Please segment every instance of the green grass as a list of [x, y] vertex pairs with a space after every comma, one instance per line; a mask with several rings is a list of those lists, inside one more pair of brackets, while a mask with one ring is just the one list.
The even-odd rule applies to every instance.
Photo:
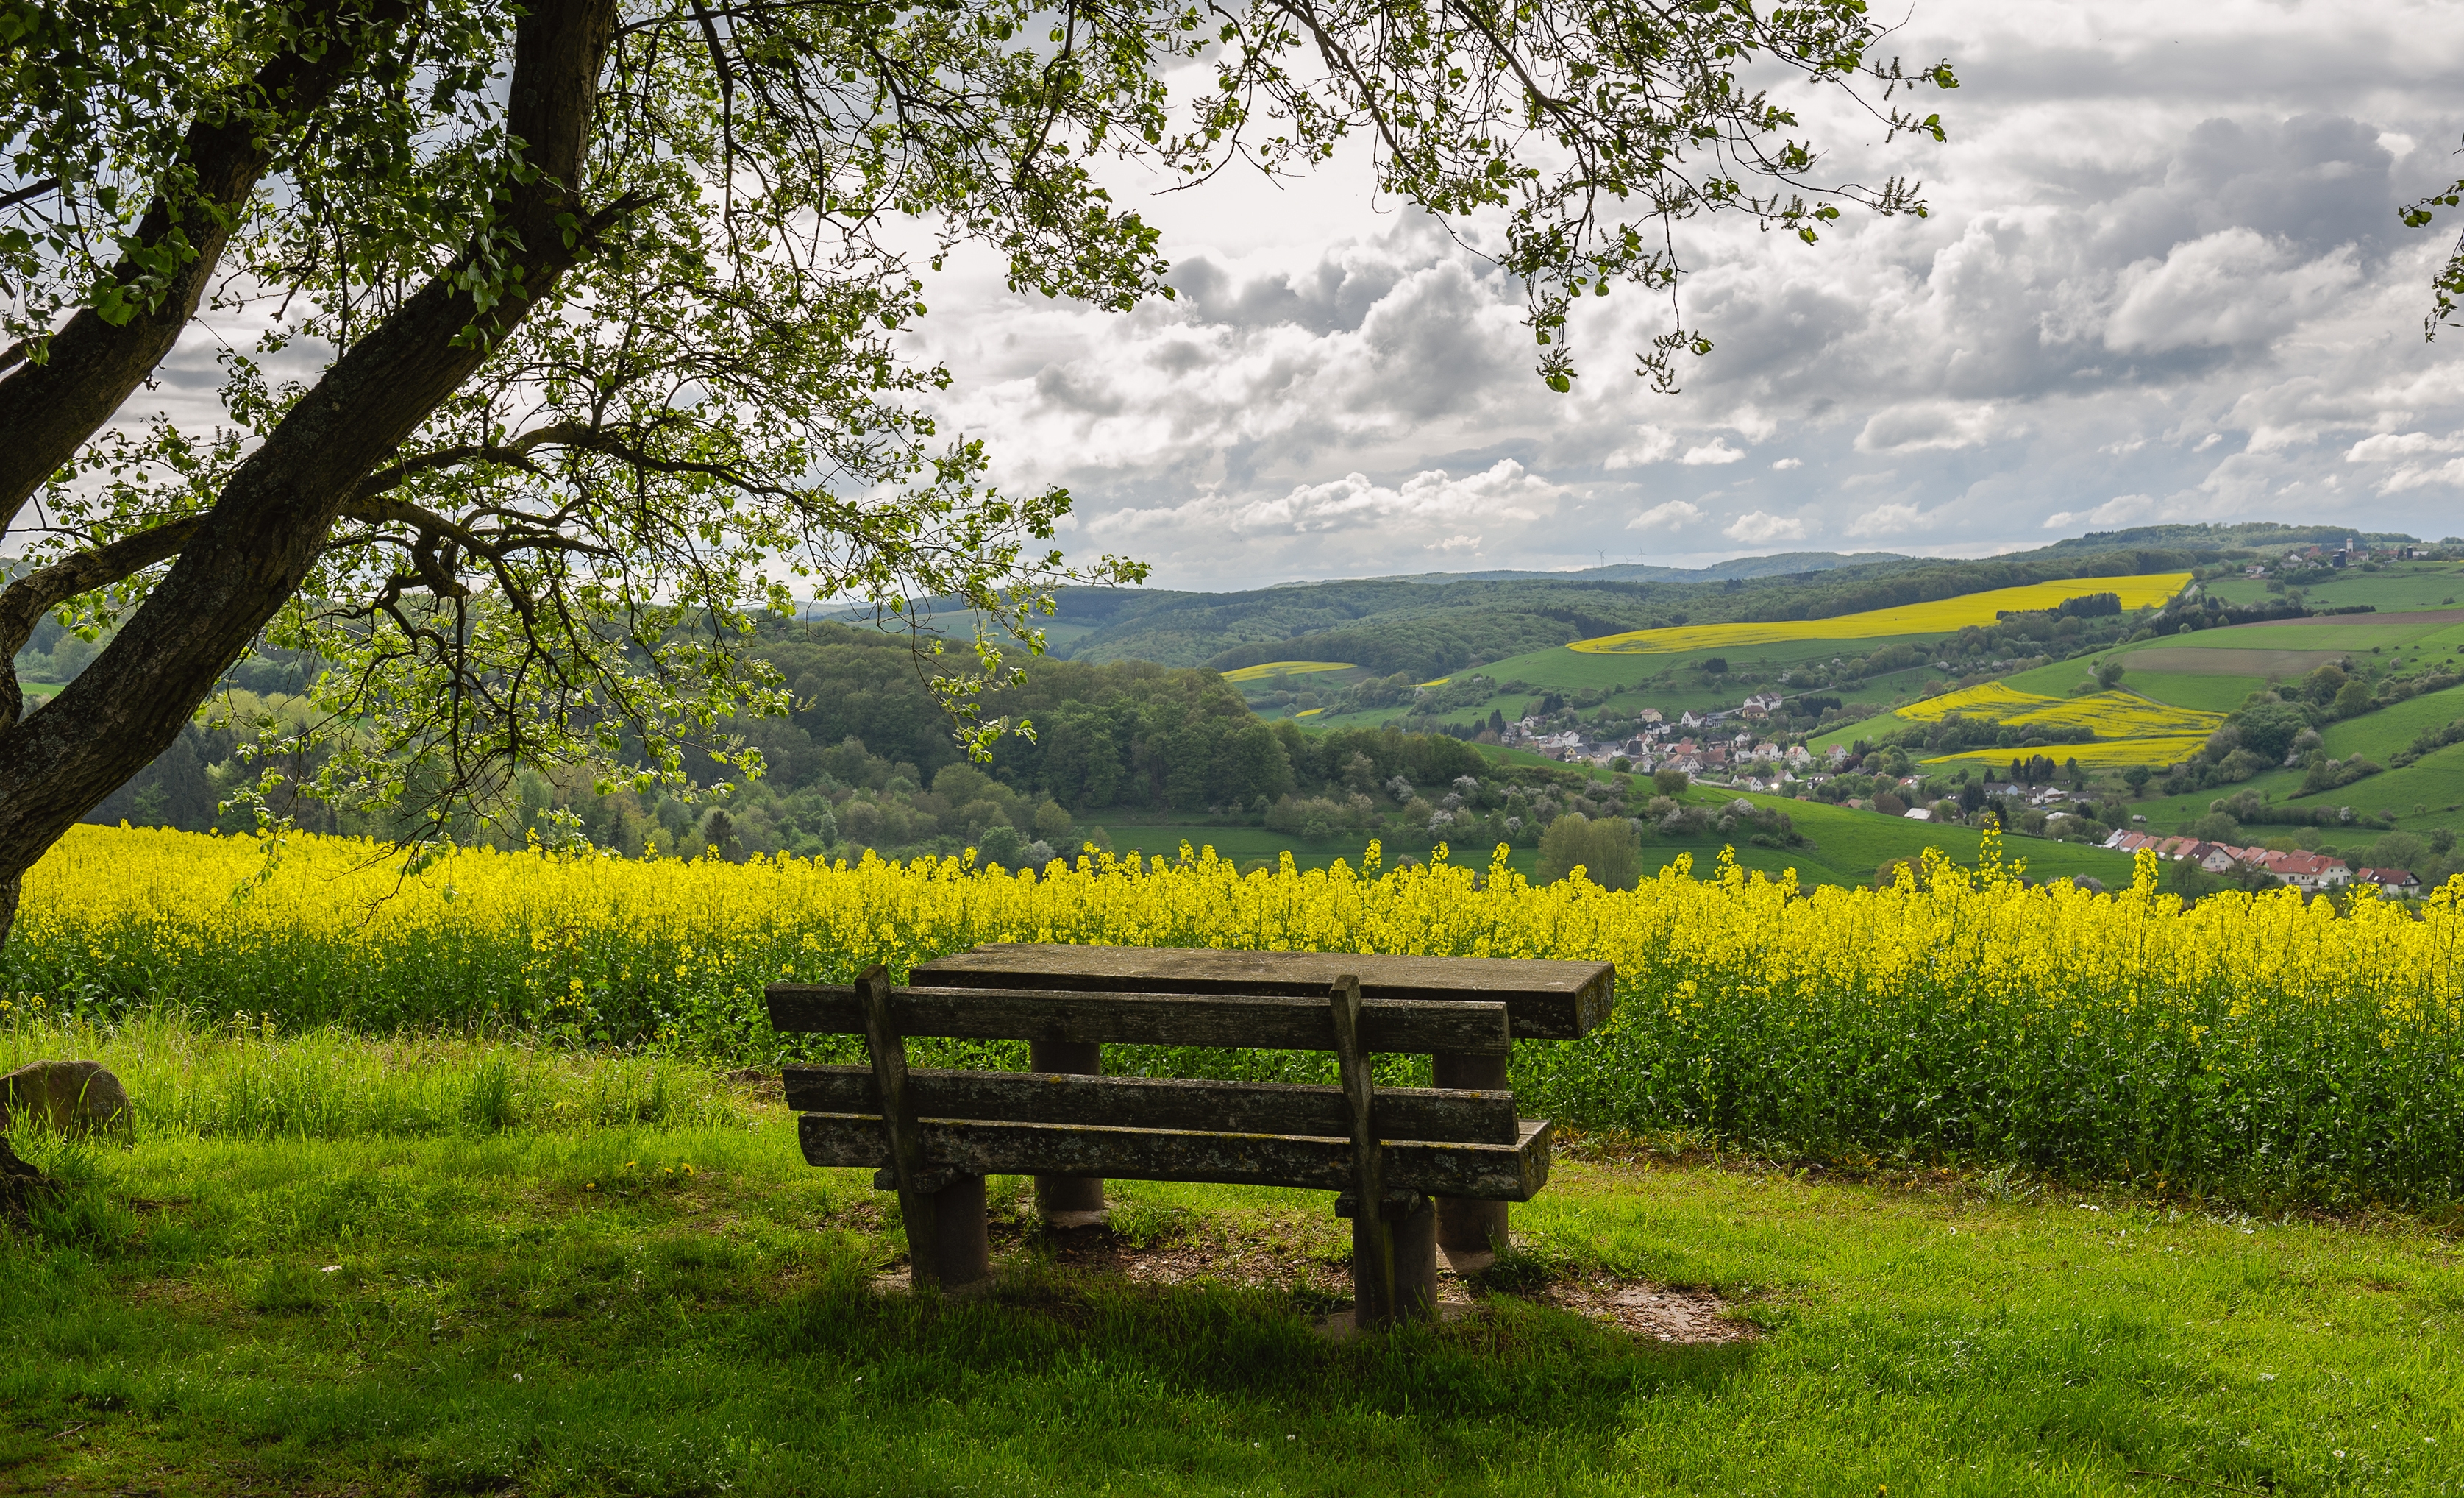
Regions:
[[[2378, 573], [2365, 573], [2355, 569], [2313, 575], [2300, 581], [2301, 591], [2314, 606], [2345, 606], [2368, 603], [2383, 611], [2426, 610], [2457, 606], [2447, 601], [2464, 598], [2464, 568], [2450, 562], [2396, 563]], [[2205, 584], [2209, 592], [2231, 603], [2253, 604], [2269, 600], [2265, 581], [2234, 578]]]
[[2229, 714], [2239, 709], [2250, 694], [2264, 689], [2268, 682], [2253, 676], [2193, 674], [2126, 670], [2120, 687], [2166, 704], [2205, 711]]
[[[2407, 767], [2366, 779], [2312, 799], [2321, 804], [2353, 806], [2358, 811], [2387, 811], [2397, 815], [2406, 829], [2423, 833], [2441, 825], [2464, 831], [2464, 744], [2448, 747]], [[2428, 808], [2416, 814], [2415, 806]]]
[[2400, 647], [2449, 650], [2464, 639], [2464, 628], [2436, 613], [2333, 617], [2241, 625], [2174, 635], [2142, 643], [2130, 650], [2252, 650], [2368, 651], [2376, 648], [2384, 652]]
[[2397, 704], [2328, 725], [2321, 736], [2326, 753], [2341, 758], [2359, 752], [2382, 762], [2410, 743], [2423, 731], [2446, 726], [2464, 715], [2464, 686], [2416, 696]]
[[[1982, 832], [1964, 826], [1922, 823], [1874, 812], [1754, 794], [1747, 799], [1788, 812], [1795, 828], [1815, 843], [1812, 849], [1738, 848], [1738, 861], [1746, 867], [1770, 870], [1794, 866], [1805, 883], [1869, 884], [1880, 865], [1897, 858], [1918, 858], [1927, 847], [1940, 848], [1957, 862], [1973, 865], [1979, 856]], [[2112, 886], [2129, 882], [2132, 865], [2126, 856], [2092, 847], [2013, 835], [2003, 840], [2005, 860], [2025, 860], [2031, 879], [2088, 874]], [[1704, 871], [1708, 858], [1698, 852], [1698, 872]], [[1705, 796], [1727, 801], [1727, 793], [1705, 792]]]
[[[2081, 1194], [2014, 1176], [1901, 1170], [1865, 1182], [1729, 1161], [1677, 1138], [1628, 1162], [1562, 1160], [1544, 1195], [1513, 1212], [1519, 1251], [1467, 1316], [1437, 1328], [1332, 1343], [1311, 1322], [1336, 1303], [1347, 1239], [1324, 1194], [1114, 1182], [1117, 1268], [1064, 1267], [1027, 1222], [1017, 1179], [994, 1181], [1001, 1284], [989, 1298], [935, 1301], [875, 1283], [902, 1255], [891, 1204], [858, 1172], [805, 1168], [778, 1105], [705, 1075], [673, 1079], [693, 1116], [616, 1126], [576, 1122], [605, 1061], [476, 1045], [424, 1051], [422, 1071], [510, 1069], [534, 1078], [540, 1112], [502, 1128], [462, 1120], [378, 1135], [304, 1126], [252, 1133], [148, 1123], [126, 1152], [28, 1143], [74, 1187], [28, 1227], [0, 1228], [0, 1468], [10, 1488], [65, 1493], [1348, 1493], [2152, 1494], [2206, 1484], [2279, 1494], [2448, 1492], [2464, 1429], [2464, 1366], [2453, 1355], [2464, 1293], [2455, 1243], [2418, 1222], [2256, 1221], [2185, 1201]], [[1760, 1335], [1716, 1347], [1654, 1343], [1551, 1303], [1570, 1291], [1639, 1283], [1717, 1290]], [[256, 1037], [199, 1036], [175, 1062], [98, 1042], [146, 1110], [165, 1079], [205, 1095], [297, 1058]], [[402, 1058], [332, 1052], [331, 1087], [391, 1073]], [[1172, 1284], [1129, 1272], [1178, 1266], [1196, 1276]]]

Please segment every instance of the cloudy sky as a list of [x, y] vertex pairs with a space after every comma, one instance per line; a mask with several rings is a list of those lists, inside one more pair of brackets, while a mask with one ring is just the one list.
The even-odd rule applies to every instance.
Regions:
[[[1009, 483], [1067, 483], [1079, 499], [1066, 543], [1146, 558], [1164, 586], [1234, 587], [1297, 579], [1642, 560], [1681, 565], [1788, 548], [1983, 555], [2091, 530], [2178, 518], [2311, 520], [2437, 537], [2464, 532], [2464, 328], [2423, 342], [2428, 280], [2456, 231], [2403, 229], [2397, 208], [2464, 174], [2464, 34], [2450, 5], [2402, 3], [2066, 4], [1920, 0], [1890, 50], [1916, 63], [1948, 55], [1966, 86], [1919, 100], [1945, 113], [1952, 143], [1882, 144], [1879, 129], [1835, 114], [1820, 127], [1837, 177], [1921, 176], [1932, 218], [1846, 219], [1816, 247], [1737, 225], [1694, 235], [1687, 313], [1719, 345], [1685, 367], [1683, 394], [1659, 396], [1629, 372], [1662, 310], [1639, 294], [1586, 303], [1575, 336], [1583, 375], [1566, 397], [1537, 384], [1518, 290], [1419, 218], [1372, 196], [1365, 158], [1337, 163], [1297, 188], [1240, 181], [1145, 201], [1175, 262], [1179, 299], [1123, 316], [1005, 293], [988, 263], [962, 259], [934, 288], [919, 348], [957, 375], [944, 416], [990, 444]], [[1124, 174], [1115, 189], [1144, 195], [1155, 184]]]

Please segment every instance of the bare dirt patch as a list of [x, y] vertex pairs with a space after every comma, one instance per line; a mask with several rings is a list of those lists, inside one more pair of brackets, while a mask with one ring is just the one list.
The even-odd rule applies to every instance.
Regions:
[[1732, 1305], [1711, 1290], [1657, 1287], [1645, 1282], [1592, 1279], [1547, 1284], [1525, 1293], [1527, 1298], [1616, 1325], [1639, 1338], [1686, 1345], [1716, 1344], [1758, 1339], [1762, 1333], [1752, 1324], [1730, 1314]]
[[[1190, 1232], [1133, 1240], [1105, 1225], [996, 1235], [996, 1257], [1044, 1265], [1066, 1275], [1110, 1275], [1162, 1289], [1200, 1282], [1298, 1293], [1319, 1304], [1348, 1302], [1353, 1294], [1348, 1266], [1274, 1236], [1210, 1235], [1202, 1225]], [[1759, 1339], [1759, 1329], [1732, 1315], [1734, 1305], [1707, 1289], [1679, 1289], [1597, 1274], [1492, 1289], [1440, 1268], [1440, 1311], [1447, 1321], [1476, 1312], [1484, 1301], [1513, 1299], [1567, 1311], [1640, 1339], [1686, 1346]], [[905, 1291], [912, 1283], [904, 1267], [877, 1276], [874, 1283], [885, 1291]], [[997, 1268], [995, 1280], [974, 1294], [996, 1293], [1004, 1275]]]
[[1170, 1286], [1202, 1279], [1252, 1288], [1300, 1288], [1330, 1294], [1350, 1294], [1348, 1268], [1277, 1245], [1187, 1235], [1155, 1240], [1139, 1246], [1107, 1227], [1085, 1227], [1043, 1234], [1043, 1240], [1054, 1267], [1077, 1272], [1113, 1273], [1135, 1282]]
[[2343, 660], [2354, 652], [2346, 650], [2259, 649], [2179, 647], [2161, 647], [2134, 651], [2117, 658], [2131, 670], [2141, 672], [2256, 677], [2303, 675], [2322, 665]]

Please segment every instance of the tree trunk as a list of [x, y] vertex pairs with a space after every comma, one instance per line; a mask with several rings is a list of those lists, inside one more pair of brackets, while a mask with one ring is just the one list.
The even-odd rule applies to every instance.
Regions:
[[181, 547], [177, 561], [100, 656], [46, 705], [0, 733], [0, 888], [11, 888], [68, 827], [170, 744], [223, 673], [301, 584], [337, 517], [362, 481], [476, 370], [496, 340], [522, 319], [587, 246], [587, 237], [569, 245], [557, 218], [590, 219], [577, 192], [613, 20], [614, 0], [535, 0], [517, 28], [509, 128], [538, 174], [505, 188], [508, 226], [523, 247], [519, 291], [482, 312], [450, 272], [433, 278], [336, 363], [237, 469]]
[[[272, 149], [255, 108], [270, 108], [293, 129], [324, 105], [358, 64], [409, 11], [407, 0], [384, 0], [363, 18], [338, 0], [323, 0], [300, 17], [294, 45], [261, 66], [221, 121], [198, 121], [187, 130], [179, 165], [194, 171], [195, 183], [176, 202], [158, 196], [141, 221], [136, 237], [149, 247], [183, 238], [191, 253], [151, 307], [116, 325], [84, 309], [45, 341], [45, 360], [19, 363], [0, 385], [0, 535], [5, 533], [30, 496], [83, 445], [169, 352], [195, 311], [237, 220], [270, 161]], [[133, 262], [122, 260], [114, 274], [124, 284], [140, 275]], [[327, 42], [308, 57], [295, 44]]]

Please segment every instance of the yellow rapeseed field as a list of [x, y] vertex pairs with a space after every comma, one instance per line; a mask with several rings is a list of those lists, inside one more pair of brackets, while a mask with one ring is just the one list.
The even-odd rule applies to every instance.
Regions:
[[[1358, 867], [1241, 872], [1203, 849], [1165, 862], [1083, 860], [1032, 874], [973, 869], [964, 860], [729, 863], [463, 850], [406, 877], [379, 847], [297, 836], [273, 859], [255, 839], [79, 826], [28, 876], [18, 928], [0, 956], [0, 1000], [12, 1017], [179, 1008], [207, 1023], [501, 1030], [561, 1043], [645, 1046], [735, 1062], [851, 1054], [848, 1042], [771, 1033], [759, 996], [768, 980], [845, 980], [875, 960], [892, 968], [992, 939], [1587, 958], [1616, 963], [1620, 1011], [1606, 1030], [1579, 1044], [1528, 1043], [1514, 1064], [1527, 1107], [1603, 1128], [1702, 1127], [1781, 1150], [1878, 1150], [2359, 1198], [2453, 1201], [2464, 1194], [2464, 879], [2412, 909], [2364, 895], [2345, 910], [2289, 892], [2214, 896], [2189, 908], [2157, 891], [2158, 864], [2143, 858], [2138, 884], [2110, 893], [2028, 885], [1989, 848], [1982, 868], [1957, 870], [1937, 857], [1891, 889], [1800, 888], [1723, 867], [1699, 880], [1683, 858], [1632, 892], [1608, 892], [1581, 878], [1535, 888], [1498, 861], [1480, 870], [1444, 862], [1381, 872], [1374, 844]], [[1268, 1063], [1220, 1052], [1167, 1058], [1187, 1075]], [[957, 1065], [1005, 1053], [946, 1042], [935, 1053]], [[1115, 1046], [1107, 1065], [1135, 1070], [1144, 1053]], [[1302, 1058], [1276, 1074], [1310, 1075], [1323, 1058]]]
[[2083, 769], [2121, 768], [2141, 764], [2155, 768], [2181, 763], [2196, 754], [2207, 741], [2205, 733], [2090, 741], [2037, 744], [2020, 748], [1973, 749], [1925, 758], [1922, 762], [1929, 766], [1975, 763], [1995, 766], [2005, 765], [2013, 758], [2043, 756], [2059, 764], [2077, 758]]
[[1223, 672], [1223, 679], [1229, 682], [1242, 683], [1265, 679], [1280, 674], [1302, 674], [1346, 671], [1353, 668], [1350, 663], [1333, 663], [1311, 661], [1280, 661], [1245, 667]]
[[1954, 632], [1970, 625], [1992, 625], [2000, 611], [2051, 609], [2070, 598], [2097, 592], [2117, 592], [2125, 609], [2163, 604], [2191, 579], [2186, 573], [2063, 580], [1881, 609], [1820, 620], [1704, 625], [1631, 631], [1574, 642], [1569, 648], [1577, 651], [1610, 653], [1661, 653], [1731, 648], [1753, 644], [1819, 639], [1855, 639]]
[[2097, 736], [2095, 741], [2065, 741], [2019, 749], [1975, 749], [1927, 758], [1926, 764], [2004, 763], [2016, 753], [2046, 756], [2058, 762], [2077, 758], [2084, 767], [2163, 766], [2189, 759], [2224, 720], [2224, 715], [2161, 703], [2127, 691], [2105, 691], [2065, 699], [2018, 692], [1999, 682], [1989, 682], [1908, 703], [1895, 711], [1898, 717], [1918, 722], [1939, 722], [1953, 714], [2020, 729], [2035, 727], [2055, 731], [2082, 729]]
[[2104, 691], [2074, 697], [2057, 698], [2018, 692], [1996, 681], [1927, 697], [1897, 709], [1897, 716], [1915, 721], [1934, 723], [1956, 712], [1965, 716], [2018, 726], [2055, 723], [2086, 727], [2101, 738], [2207, 736], [2223, 723], [2223, 714], [2169, 705], [2126, 691]]

